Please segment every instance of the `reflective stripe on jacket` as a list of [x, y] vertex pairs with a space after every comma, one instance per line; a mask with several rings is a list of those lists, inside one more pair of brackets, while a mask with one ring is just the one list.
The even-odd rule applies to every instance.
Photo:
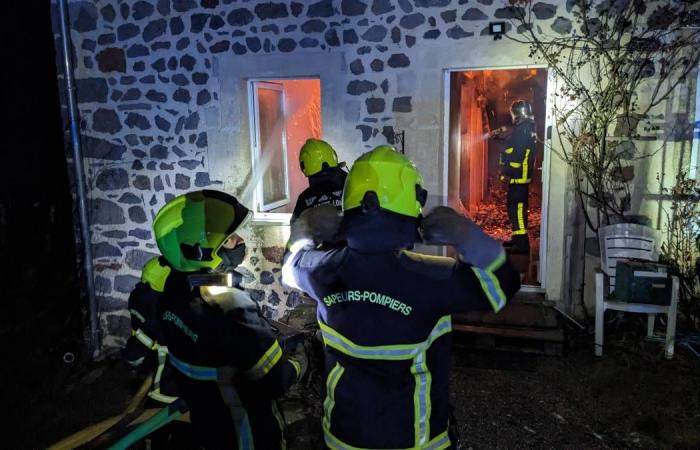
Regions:
[[282, 426], [276, 416], [274, 399], [280, 396], [297, 378], [296, 368], [282, 356], [282, 350], [269, 323], [262, 317], [256, 303], [241, 289], [220, 287], [190, 289], [185, 273], [172, 272], [159, 305], [160, 322], [170, 353], [169, 361], [176, 370], [178, 389], [190, 409], [192, 422], [202, 445], [207, 448], [276, 449], [285, 448]]
[[508, 147], [504, 150], [500, 160], [501, 166], [501, 175], [509, 177], [509, 184], [529, 184], [532, 180], [532, 174], [536, 152], [535, 142], [530, 132], [530, 126], [522, 125], [515, 128], [511, 137], [508, 142]]
[[482, 309], [500, 310], [519, 287], [519, 278], [502, 255], [488, 267], [482, 269], [448, 258], [426, 256], [406, 251], [370, 253], [344, 248], [329, 251], [303, 250], [293, 255], [284, 265], [285, 280], [306, 292], [318, 302], [318, 318], [326, 350], [326, 397], [324, 403], [323, 429], [326, 445], [332, 449], [442, 449], [451, 446], [447, 433], [449, 409], [449, 356], [451, 345], [451, 313]]

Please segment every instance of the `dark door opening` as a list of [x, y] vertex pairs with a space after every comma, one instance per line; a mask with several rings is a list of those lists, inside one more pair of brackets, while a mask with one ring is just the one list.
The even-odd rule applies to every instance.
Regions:
[[[450, 81], [448, 184], [448, 204], [476, 222], [492, 237], [505, 242], [511, 239], [512, 229], [507, 207], [507, 192], [509, 185], [499, 180], [502, 173], [501, 159], [509, 144], [508, 134], [512, 128], [510, 109], [512, 103], [517, 100], [525, 100], [531, 105], [536, 134], [533, 163], [528, 167], [527, 204], [525, 214], [516, 215], [520, 220], [525, 217], [530, 250], [516, 257], [525, 285], [539, 286], [540, 227], [541, 223], [543, 146], [545, 125], [547, 85], [547, 69], [504, 69], [500, 70], [480, 70], [451, 72]], [[496, 139], [494, 131], [506, 126], [508, 130]]]

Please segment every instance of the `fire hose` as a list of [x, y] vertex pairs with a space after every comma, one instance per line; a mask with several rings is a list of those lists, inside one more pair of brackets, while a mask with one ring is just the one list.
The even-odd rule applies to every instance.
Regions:
[[69, 436], [49, 447], [49, 450], [69, 450], [86, 444], [122, 424], [127, 423], [133, 420], [134, 413], [138, 411], [144, 400], [152, 385], [152, 376], [148, 375], [137, 392], [132, 398], [126, 408], [122, 413], [92, 425]]

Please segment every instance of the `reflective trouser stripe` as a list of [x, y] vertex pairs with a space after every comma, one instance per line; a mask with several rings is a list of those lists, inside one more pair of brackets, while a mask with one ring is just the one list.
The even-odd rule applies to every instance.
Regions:
[[245, 372], [249, 379], [256, 380], [262, 378], [268, 373], [281, 358], [283, 352], [276, 339], [273, 343], [252, 368]]
[[490, 271], [471, 266], [471, 268], [477, 277], [481, 285], [482, 289], [489, 301], [494, 311], [497, 312], [505, 306], [506, 301], [506, 297], [496, 276]]
[[518, 223], [518, 229], [512, 232], [513, 235], [523, 235], [527, 234], [527, 230], [525, 226], [524, 219], [524, 202], [517, 202], [517, 210], [516, 214]]
[[[447, 449], [451, 444], [447, 431], [444, 431], [423, 446], [416, 446], [403, 449], [391, 449], [394, 450], [440, 450]], [[327, 446], [332, 450], [371, 450], [371, 449], [352, 446], [343, 442], [332, 434], [331, 431], [324, 428], [324, 439]]]
[[193, 379], [203, 381], [213, 381], [217, 380], [217, 368], [212, 367], [192, 365], [184, 362], [175, 357], [171, 352], [169, 358], [171, 364], [183, 374]]
[[[430, 389], [432, 378], [426, 363], [426, 352], [437, 338], [451, 331], [451, 316], [447, 315], [439, 319], [426, 340], [416, 344], [381, 346], [359, 346], [326, 324], [319, 322], [325, 344], [349, 356], [360, 359], [385, 360], [403, 360], [412, 359], [411, 372], [415, 380], [414, 401], [414, 444], [418, 449], [428, 441], [430, 433], [429, 425], [431, 408], [430, 399]], [[324, 411], [332, 410], [334, 403], [334, 397], [328, 405], [324, 404]], [[324, 420], [324, 427], [330, 429], [330, 414], [328, 414], [328, 421]], [[329, 373], [329, 384], [331, 377]]]
[[246, 410], [244, 413], [238, 428], [239, 446], [239, 450], [254, 450], [254, 442], [251, 429], [248, 415]]
[[324, 429], [330, 430], [331, 426], [331, 421], [332, 411], [335, 405], [335, 390], [340, 379], [344, 372], [344, 369], [337, 361], [335, 365], [331, 370], [328, 375], [326, 383], [326, 397], [323, 406], [324, 411], [323, 424]]

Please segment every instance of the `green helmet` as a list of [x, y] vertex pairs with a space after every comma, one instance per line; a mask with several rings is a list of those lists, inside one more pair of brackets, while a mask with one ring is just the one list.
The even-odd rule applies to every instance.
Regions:
[[142, 282], [149, 285], [152, 289], [158, 292], [163, 292], [166, 280], [172, 269], [166, 264], [161, 264], [160, 257], [155, 257], [146, 262], [143, 269], [141, 277]]
[[236, 198], [223, 192], [208, 190], [200, 190], [181, 195], [168, 202], [158, 213], [153, 224], [155, 239], [162, 255], [173, 269], [183, 272], [192, 272], [204, 269], [214, 269], [221, 263], [221, 259], [217, 253], [221, 246], [236, 230], [247, 217], [249, 210], [238, 202]]
[[328, 143], [322, 140], [312, 139], [308, 139], [302, 147], [300, 151], [299, 158], [300, 166], [302, 171], [306, 177], [314, 175], [329, 167], [336, 167], [339, 165], [336, 152]]
[[428, 193], [422, 188], [423, 178], [413, 163], [389, 145], [382, 145], [360, 156], [353, 165], [346, 180], [343, 193], [343, 211], [365, 206], [366, 197], [369, 192], [374, 192], [379, 208], [410, 217], [416, 217], [420, 215]]

